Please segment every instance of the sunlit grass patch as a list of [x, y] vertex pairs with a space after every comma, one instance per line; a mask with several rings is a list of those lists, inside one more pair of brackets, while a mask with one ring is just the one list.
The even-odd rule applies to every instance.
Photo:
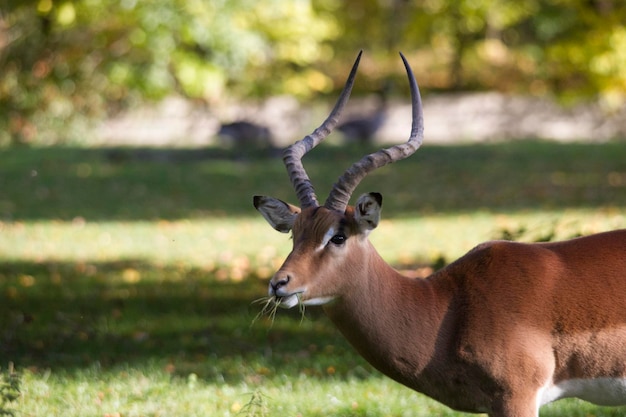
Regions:
[[[180, 278], [185, 277], [187, 268], [199, 268], [221, 280], [241, 280], [251, 275], [268, 277], [272, 268], [277, 267], [288, 252], [290, 243], [287, 236], [273, 232], [261, 218], [251, 220], [241, 219], [212, 219], [146, 222], [77, 222], [45, 221], [9, 223], [0, 223], [0, 252], [4, 260], [13, 261], [41, 262], [45, 261], [66, 262], [88, 265], [85, 273], [90, 274], [97, 263], [130, 261], [145, 262], [173, 269], [171, 279], [175, 278], [176, 267], [180, 270]], [[128, 280], [142, 280], [141, 276], [133, 275], [129, 269], [123, 277]]]
[[[309, 375], [293, 366], [285, 365], [283, 373], [275, 376], [259, 376], [260, 380], [225, 384], [200, 377], [194, 373], [173, 377], [157, 362], [145, 366], [104, 370], [93, 367], [71, 373], [51, 372], [42, 375], [24, 371], [22, 396], [20, 406], [20, 413], [41, 417], [72, 416], [155, 416], [168, 415], [233, 417], [244, 415], [269, 416], [282, 415], [371, 417], [404, 416], [410, 417], [445, 416], [467, 416], [474, 415], [456, 412], [420, 394], [414, 392], [380, 375], [370, 375], [365, 378]], [[578, 400], [565, 400], [543, 407], [542, 417], [618, 417], [623, 415], [623, 408], [598, 407]], [[246, 372], [255, 375], [251, 366]]]
[[[171, 269], [170, 279], [183, 278], [188, 268], [197, 268], [221, 280], [241, 280], [250, 276], [268, 278], [279, 267], [291, 248], [289, 236], [273, 231], [259, 215], [251, 219], [208, 219], [148, 222], [88, 222], [77, 225], [73, 222], [48, 221], [0, 223], [0, 252], [4, 260], [21, 262], [73, 262], [87, 275], [95, 273], [96, 263], [133, 261], [150, 263]], [[371, 240], [388, 262], [399, 265], [415, 262], [430, 262], [442, 254], [448, 259], [458, 257], [482, 241], [504, 237], [507, 233], [515, 233], [518, 240], [564, 239], [626, 226], [626, 215], [622, 209], [609, 207], [596, 209], [532, 210], [493, 213], [486, 211], [449, 214], [425, 214], [413, 217], [385, 218], [385, 210], [379, 227], [371, 234]], [[122, 273], [122, 279], [133, 281], [145, 279], [129, 269]]]

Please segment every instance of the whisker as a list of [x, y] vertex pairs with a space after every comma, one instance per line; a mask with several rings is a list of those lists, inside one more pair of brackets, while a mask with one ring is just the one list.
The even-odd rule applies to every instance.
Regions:
[[271, 324], [273, 325], [276, 315], [276, 313], [280, 305], [277, 297], [273, 296], [266, 296], [252, 301], [252, 304], [263, 304], [261, 309], [252, 320], [250, 327], [252, 327], [261, 317], [266, 315], [270, 320]]
[[301, 317], [300, 318], [300, 325], [301, 325], [305, 318], [305, 313], [306, 307], [304, 303], [302, 303], [301, 298], [301, 294], [297, 294], [298, 302], [298, 306]]

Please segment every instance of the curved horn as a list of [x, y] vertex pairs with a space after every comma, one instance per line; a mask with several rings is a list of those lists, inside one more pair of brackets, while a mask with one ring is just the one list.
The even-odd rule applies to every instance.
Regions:
[[300, 202], [302, 208], [314, 206], [319, 206], [313, 186], [304, 168], [301, 160], [304, 155], [326, 138], [338, 122], [341, 113], [349, 98], [354, 82], [362, 51], [360, 51], [354, 63], [345, 85], [332, 111], [323, 123], [309, 135], [285, 149], [283, 153], [283, 160], [288, 172], [289, 177], [296, 192], [297, 197]]
[[339, 211], [344, 212], [348, 204], [350, 198], [353, 192], [363, 178], [370, 172], [385, 165], [408, 157], [414, 153], [421, 145], [423, 140], [423, 116], [421, 98], [418, 86], [413, 73], [404, 55], [400, 52], [408, 77], [411, 91], [412, 111], [412, 125], [410, 137], [407, 142], [373, 153], [364, 157], [359, 161], [354, 164], [341, 176], [333, 187], [324, 205], [326, 208]]

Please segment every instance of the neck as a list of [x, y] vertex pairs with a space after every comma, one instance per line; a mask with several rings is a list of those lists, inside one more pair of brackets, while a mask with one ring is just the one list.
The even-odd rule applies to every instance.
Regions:
[[385, 374], [410, 387], [420, 389], [421, 381], [431, 364], [438, 360], [437, 353], [442, 351], [440, 344], [449, 342], [444, 324], [450, 298], [431, 280], [411, 279], [402, 275], [385, 263], [373, 249], [359, 275], [354, 277], [356, 282], [335, 302], [324, 307], [326, 313], [340, 331], [362, 356], [376, 368]]

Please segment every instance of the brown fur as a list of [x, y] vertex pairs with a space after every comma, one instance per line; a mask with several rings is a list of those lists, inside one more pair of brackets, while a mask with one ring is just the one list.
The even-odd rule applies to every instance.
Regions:
[[[318, 297], [336, 297], [323, 308], [332, 321], [361, 355], [384, 374], [455, 409], [472, 412], [487, 412], [492, 416], [537, 416], [539, 388], [576, 378], [591, 379], [606, 377], [626, 378], [626, 229], [555, 243], [529, 244], [499, 241], [482, 244], [448, 266], [425, 279], [411, 279], [401, 275], [382, 260], [355, 219], [355, 212], [350, 207], [344, 215], [322, 207], [303, 210], [293, 224], [294, 248], [273, 279], [274, 283], [289, 277], [288, 283], [281, 289], [284, 293], [299, 292], [302, 302]], [[330, 227], [343, 230], [349, 238], [344, 245], [317, 250]]]

